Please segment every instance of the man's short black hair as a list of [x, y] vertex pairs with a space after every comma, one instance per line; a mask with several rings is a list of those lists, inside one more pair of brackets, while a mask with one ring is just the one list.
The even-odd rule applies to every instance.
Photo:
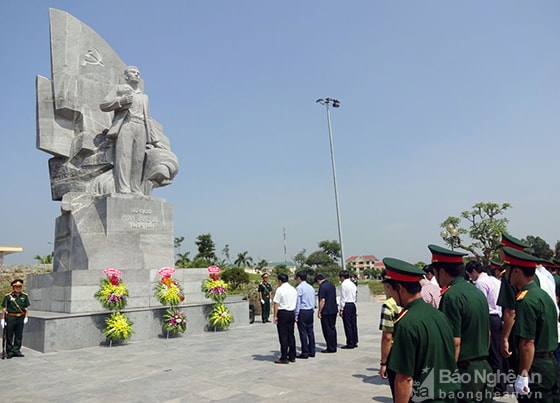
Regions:
[[289, 282], [288, 281], [288, 276], [286, 274], [282, 273], [281, 273], [277, 275], [278, 280], [279, 280], [283, 283]]
[[296, 278], [298, 278], [303, 281], [306, 281], [307, 279], [307, 273], [302, 271], [303, 272], [299, 272], [296, 274]]
[[314, 281], [315, 283], [321, 280], [323, 280], [326, 278], [321, 274], [317, 274], [316, 276], [315, 274]]
[[464, 277], [465, 273], [465, 267], [463, 263], [452, 263], [436, 262], [431, 264], [434, 269], [442, 269], [447, 272], [450, 276], [455, 278], [458, 277]]
[[422, 287], [420, 283], [418, 282], [404, 282], [388, 279], [386, 279], [382, 281], [390, 286], [395, 290], [397, 289], [397, 284], [401, 284], [401, 286], [411, 294], [416, 294], [420, 292]]
[[339, 277], [344, 277], [342, 278], [348, 279], [349, 277], [349, 272], [347, 270], [343, 270], [339, 272]]
[[478, 274], [479, 273], [485, 272], [485, 270], [481, 263], [475, 260], [472, 260], [468, 262], [465, 267], [466, 272], [471, 273], [475, 270]]

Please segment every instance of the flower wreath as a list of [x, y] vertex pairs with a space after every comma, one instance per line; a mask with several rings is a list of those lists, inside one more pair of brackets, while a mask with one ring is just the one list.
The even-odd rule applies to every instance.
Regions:
[[120, 312], [113, 312], [111, 316], [105, 320], [107, 326], [106, 327], [103, 332], [107, 339], [113, 342], [121, 342], [129, 339], [132, 333], [134, 333], [132, 328], [133, 322]]
[[163, 326], [164, 330], [173, 333], [182, 333], [186, 331], [187, 320], [183, 312], [178, 309], [172, 307], [167, 309], [163, 317]]
[[200, 289], [205, 293], [205, 297], [213, 300], [221, 304], [225, 299], [227, 294], [228, 284], [219, 278], [220, 269], [216, 266], [210, 266], [208, 269], [209, 274], [209, 278], [204, 280]]
[[185, 298], [183, 290], [181, 286], [177, 280], [173, 279], [172, 275], [175, 273], [175, 269], [170, 267], [165, 267], [158, 270], [158, 274], [163, 278], [156, 285], [154, 289], [154, 295], [162, 305], [174, 306], [178, 306]]
[[213, 308], [209, 315], [210, 322], [214, 327], [223, 329], [227, 329], [234, 320], [233, 315], [229, 311], [227, 307], [222, 303], [216, 303]]
[[123, 272], [113, 268], [108, 268], [103, 271], [107, 278], [103, 278], [100, 282], [100, 288], [93, 296], [102, 304], [105, 309], [120, 311], [126, 306], [127, 302], [128, 292], [127, 288], [120, 278]]

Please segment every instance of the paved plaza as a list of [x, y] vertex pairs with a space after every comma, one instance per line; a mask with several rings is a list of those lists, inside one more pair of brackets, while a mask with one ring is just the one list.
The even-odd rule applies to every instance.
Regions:
[[[236, 327], [226, 331], [140, 341], [131, 340], [127, 345], [109, 347], [103, 346], [44, 354], [24, 348], [25, 357], [5, 360], [0, 363], [0, 372], [2, 379], [2, 401], [19, 402], [219, 402], [392, 402], [388, 384], [377, 375], [380, 358], [380, 333], [378, 326], [381, 302], [360, 302], [358, 306], [359, 348], [352, 350], [340, 350], [335, 354], [317, 354], [315, 358], [297, 360], [287, 365], [273, 364], [274, 360], [279, 357], [279, 345], [275, 325], [270, 323], [262, 324], [259, 316], [252, 325]], [[319, 323], [316, 319], [315, 326], [318, 352], [325, 347]], [[337, 324], [339, 347], [345, 343], [342, 322], [339, 318]], [[513, 398], [496, 400], [502, 402], [514, 402]], [[299, 347], [299, 336], [296, 329], [296, 343]]]

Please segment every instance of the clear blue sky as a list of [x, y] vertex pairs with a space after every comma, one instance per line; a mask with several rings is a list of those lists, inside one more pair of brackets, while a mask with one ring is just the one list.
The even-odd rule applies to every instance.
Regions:
[[552, 246], [560, 237], [558, 211], [560, 192], [557, 179], [560, 138], [560, 1], [377, 1], [371, 0], [245, 1], [1, 1], [0, 6], [0, 72], [4, 89], [0, 104], [1, 137], [0, 245], [22, 245], [24, 252], [7, 256], [4, 263], [32, 263], [34, 255], [51, 253], [55, 218], [59, 215], [60, 203], [51, 200], [47, 162], [50, 155], [35, 149], [35, 75], [50, 76], [48, 6], [67, 11], [99, 33], [127, 63], [140, 66], [153, 117], [162, 123], [180, 162], [180, 172], [172, 186], [153, 192], [174, 205], [175, 235], [186, 237], [182, 250], [195, 254], [194, 240], [198, 234], [211, 233], [219, 253], [227, 243], [233, 256], [245, 251], [256, 260], [284, 261], [283, 227], [287, 232], [288, 260], [304, 247], [310, 254], [321, 240], [338, 238], [325, 107], [315, 103], [316, 98], [331, 97], [341, 100], [341, 108], [331, 111], [345, 256], [368, 254], [397, 257], [413, 262], [430, 259], [426, 244], [441, 243], [439, 224], [450, 215], [457, 215], [477, 202], [511, 202], [509, 232], [518, 237], [540, 236]]

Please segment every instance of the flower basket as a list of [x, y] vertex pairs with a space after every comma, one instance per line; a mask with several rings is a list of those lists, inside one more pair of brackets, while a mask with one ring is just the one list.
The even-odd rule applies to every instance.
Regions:
[[105, 320], [107, 326], [106, 327], [103, 333], [111, 343], [116, 342], [122, 342], [128, 340], [134, 332], [132, 328], [133, 322], [120, 312], [113, 312], [111, 316]]
[[225, 299], [227, 294], [228, 284], [222, 280], [218, 279], [209, 278], [204, 280], [202, 284], [201, 290], [205, 293], [206, 298], [211, 299], [219, 303], [223, 303]]
[[209, 315], [210, 324], [216, 328], [223, 329], [227, 329], [234, 320], [233, 315], [229, 311], [227, 307], [222, 303], [216, 303], [213, 308]]
[[186, 331], [187, 321], [185, 316], [181, 310], [174, 308], [168, 308], [163, 317], [163, 327], [165, 331], [175, 334], [182, 333]]
[[177, 280], [173, 279], [172, 275], [175, 271], [175, 269], [168, 267], [164, 267], [157, 272], [163, 278], [154, 286], [154, 295], [162, 305], [173, 306], [178, 306], [185, 298], [183, 289]]
[[120, 271], [112, 268], [104, 269], [104, 272], [107, 277], [101, 280], [99, 290], [93, 295], [102, 305], [105, 309], [119, 311], [125, 307], [127, 303], [128, 292], [127, 288], [120, 278], [122, 274]]

